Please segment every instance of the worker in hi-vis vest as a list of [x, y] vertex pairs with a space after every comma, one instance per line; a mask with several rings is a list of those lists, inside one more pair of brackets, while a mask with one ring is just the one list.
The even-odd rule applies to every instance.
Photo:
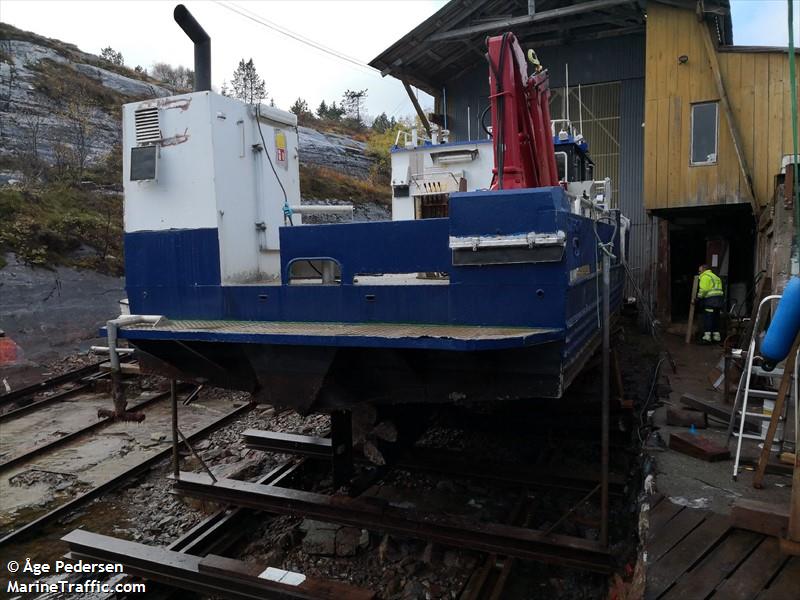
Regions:
[[703, 310], [703, 327], [704, 331], [702, 339], [703, 343], [721, 342], [721, 336], [719, 330], [719, 315], [723, 305], [723, 296], [722, 281], [705, 263], [699, 266], [699, 279], [697, 296], [700, 301], [700, 305]]

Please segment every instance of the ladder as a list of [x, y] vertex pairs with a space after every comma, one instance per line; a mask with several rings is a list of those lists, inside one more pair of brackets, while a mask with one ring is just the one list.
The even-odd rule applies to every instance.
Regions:
[[[758, 354], [760, 350], [759, 337], [765, 326], [767, 312], [765, 308], [769, 303], [780, 300], [781, 295], [768, 295], [761, 300], [753, 327], [747, 353], [745, 357], [745, 367], [739, 382], [727, 432], [728, 444], [732, 436], [738, 438], [732, 475], [735, 482], [738, 476], [743, 439], [755, 439], [772, 446], [774, 439], [767, 440], [763, 431], [756, 434], [744, 432], [747, 420], [770, 421], [772, 416], [761, 411], [756, 413], [752, 408], [753, 400], [771, 400], [776, 403], [774, 409], [781, 412], [779, 418], [783, 423], [786, 418], [788, 403], [778, 402], [779, 394], [785, 395], [788, 391], [795, 404], [797, 400], [796, 370], [796, 343], [790, 353], [791, 361], [786, 361], [784, 368], [776, 368], [771, 371], [766, 371], [760, 366], [761, 358]], [[768, 387], [754, 387], [753, 376], [769, 379]], [[783, 379], [794, 376], [795, 383], [789, 390], [788, 381], [784, 384]], [[784, 436], [783, 428], [779, 428], [778, 441], [782, 446]], [[782, 380], [777, 391], [774, 383], [776, 379]], [[738, 418], [738, 427], [734, 425]], [[788, 368], [789, 372], [784, 371]]]

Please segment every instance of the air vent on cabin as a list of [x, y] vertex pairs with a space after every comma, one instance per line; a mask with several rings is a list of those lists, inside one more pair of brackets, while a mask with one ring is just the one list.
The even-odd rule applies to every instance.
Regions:
[[158, 143], [161, 139], [158, 107], [152, 107], [139, 109], [135, 111], [135, 129], [137, 145], [146, 145]]

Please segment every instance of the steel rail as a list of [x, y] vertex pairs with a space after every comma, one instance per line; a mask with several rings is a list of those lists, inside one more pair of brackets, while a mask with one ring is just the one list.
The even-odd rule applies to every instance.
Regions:
[[304, 577], [301, 583], [294, 585], [259, 577], [260, 568], [240, 561], [213, 555], [204, 558], [76, 529], [61, 539], [71, 548], [67, 558], [94, 563], [123, 564], [127, 573], [174, 587], [207, 595], [235, 600], [319, 600], [335, 598], [346, 598], [350, 600], [369, 600], [375, 598], [374, 592], [341, 582]]
[[480, 523], [394, 506], [376, 499], [345, 498], [227, 479], [219, 479], [215, 484], [206, 476], [194, 473], [182, 472], [174, 484], [178, 494], [286, 515], [298, 516], [422, 539], [446, 545], [511, 556], [523, 559], [563, 565], [606, 574], [614, 570], [608, 550], [597, 543], [580, 538], [553, 534], [545, 536], [541, 531], [492, 523]]
[[[120, 486], [128, 480], [145, 472], [162, 460], [170, 456], [172, 449], [169, 445], [150, 457], [111, 479], [45, 514], [0, 538], [0, 547], [10, 542], [16, 542], [28, 536], [35, 531], [69, 513], [90, 501]], [[252, 402], [236, 408], [222, 417], [187, 436], [190, 441], [201, 439], [220, 427], [250, 411], [253, 407]]]
[[44, 391], [65, 383], [76, 380], [99, 371], [100, 366], [104, 361], [100, 361], [53, 377], [19, 389], [11, 391], [0, 396], [0, 407], [4, 406], [19, 399]]
[[86, 382], [69, 389], [58, 392], [52, 395], [0, 414], [0, 422], [8, 421], [34, 411], [42, 407], [75, 395], [82, 392], [90, 390], [92, 386], [90, 382]]
[[[197, 556], [204, 556], [210, 554], [225, 554], [244, 535], [249, 532], [248, 525], [251, 519], [261, 512], [245, 508], [226, 506], [204, 519], [166, 546], [166, 550]], [[282, 463], [257, 480], [260, 485], [278, 485], [295, 475], [305, 462], [302, 458], [296, 461], [287, 461]], [[161, 588], [154, 589], [153, 585], [148, 586], [148, 596], [166, 600], [173, 597], [179, 590], [176, 588], [161, 584]], [[124, 594], [112, 593], [103, 597], [103, 600], [134, 598], [137, 594], [124, 595]], [[120, 583], [132, 580], [126, 575], [119, 578]]]
[[[49, 442], [33, 448], [25, 453], [12, 457], [4, 462], [0, 462], [0, 472], [5, 471], [19, 464], [27, 461], [46, 452], [50, 451], [68, 442], [72, 441], [101, 427], [108, 425], [115, 420], [113, 417], [103, 417], [98, 420], [82, 428], [66, 434]], [[169, 396], [170, 392], [166, 391], [146, 399], [130, 407], [131, 413], [142, 409]]]

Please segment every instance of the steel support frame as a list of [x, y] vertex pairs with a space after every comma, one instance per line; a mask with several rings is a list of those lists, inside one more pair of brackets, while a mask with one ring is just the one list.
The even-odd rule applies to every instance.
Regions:
[[280, 488], [221, 478], [215, 484], [208, 476], [182, 471], [175, 485], [176, 492], [187, 496], [281, 514], [305, 517], [334, 523], [413, 537], [447, 545], [577, 568], [602, 573], [613, 572], [612, 561], [607, 549], [597, 542], [563, 535], [544, 535], [540, 531], [491, 523], [476, 523], [469, 520], [430, 514], [415, 510], [397, 507], [375, 499], [355, 499]]
[[[254, 574], [241, 572], [246, 564], [221, 557], [214, 557], [216, 563], [229, 563], [232, 568], [223, 570], [205, 564], [209, 559], [119, 539], [78, 529], [61, 538], [70, 546], [68, 558], [93, 563], [123, 564], [128, 574], [198, 593], [235, 600], [289, 599], [294, 600], [318, 600], [331, 597], [331, 592], [339, 592], [342, 596], [363, 599], [375, 597], [370, 592], [344, 584], [308, 578], [299, 585], [289, 585], [261, 578]], [[346, 595], [349, 590], [353, 595]]]
[[[454, 477], [489, 480], [512, 487], [546, 487], [582, 491], [592, 490], [601, 479], [594, 473], [553, 473], [550, 469], [533, 467], [529, 465], [514, 468], [504, 464], [488, 462], [477, 462], [464, 458], [459, 452], [433, 448], [420, 449], [412, 447], [402, 454], [393, 465], [397, 469], [422, 472], [439, 473]], [[297, 434], [248, 429], [242, 435], [247, 447], [255, 450], [300, 456], [307, 458], [330, 461], [332, 457], [332, 439]], [[609, 492], [618, 495], [622, 493], [625, 483], [625, 478], [609, 474]], [[366, 459], [356, 456], [356, 462], [367, 463]]]

